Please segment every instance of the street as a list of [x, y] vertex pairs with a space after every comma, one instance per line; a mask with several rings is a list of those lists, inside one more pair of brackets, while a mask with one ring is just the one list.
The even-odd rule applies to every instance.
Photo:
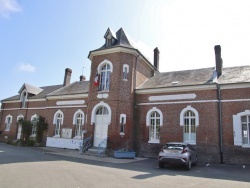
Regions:
[[76, 158], [65, 156], [55, 155], [49, 154], [38, 148], [18, 147], [0, 143], [0, 188], [10, 188], [23, 187], [27, 188], [31, 187], [42, 188], [44, 187], [49, 188], [75, 188], [94, 187], [98, 188], [124, 187], [139, 187], [148, 188], [155, 187], [159, 188], [166, 187], [223, 187], [221, 186], [248, 188], [250, 187], [250, 166], [234, 165], [227, 165], [199, 164], [188, 171], [182, 168], [170, 167], [159, 169], [157, 165], [157, 160], [153, 159], [148, 159], [125, 163], [116, 163], [101, 161]]

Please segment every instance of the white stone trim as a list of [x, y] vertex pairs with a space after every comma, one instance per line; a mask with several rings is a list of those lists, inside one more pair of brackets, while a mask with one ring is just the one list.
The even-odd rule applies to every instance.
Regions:
[[95, 122], [95, 118], [97, 109], [102, 106], [106, 107], [107, 108], [109, 113], [108, 116], [109, 120], [108, 118], [109, 122], [108, 122], [110, 125], [111, 121], [111, 116], [112, 112], [110, 107], [106, 102], [105, 104], [102, 100], [100, 103], [96, 104], [94, 108], [92, 109], [91, 118], [91, 124], [92, 126]]
[[162, 113], [158, 108], [154, 107], [152, 109], [147, 112], [146, 119], [146, 126], [150, 126], [150, 117], [151, 113], [155, 111], [159, 113], [160, 115], [160, 126], [163, 126], [163, 114]]
[[74, 95], [67, 95], [53, 96], [47, 96], [46, 99], [49, 100], [66, 99], [74, 99], [79, 98], [77, 99], [82, 98], [87, 98], [88, 96], [88, 94], [76, 94]]
[[73, 125], [77, 124], [76, 123], [76, 118], [77, 114], [80, 114], [78, 113], [82, 114], [82, 118], [83, 122], [82, 120], [82, 125], [84, 125], [84, 118], [85, 120], [84, 116], [85, 118], [84, 113], [81, 109], [78, 109], [75, 113], [73, 117]]
[[213, 89], [217, 90], [217, 85], [213, 84], [211, 85], [207, 85], [185, 86], [166, 87], [162, 88], [143, 89], [136, 89], [135, 93], [138, 94], [145, 94], [162, 93], [179, 92], [189, 91], [200, 90], [213, 90]]
[[54, 114], [53, 121], [54, 126], [56, 123], [57, 114], [61, 114], [62, 116], [62, 120], [61, 125], [63, 125], [64, 115], [62, 111], [60, 110], [59, 110]]
[[195, 125], [196, 127], [199, 126], [199, 115], [198, 111], [194, 108], [190, 106], [188, 106], [182, 110], [180, 114], [180, 126], [184, 126], [184, 114], [188, 111], [190, 110], [191, 111], [195, 114]]
[[7, 115], [5, 119], [5, 123], [7, 123], [7, 120], [9, 116], [10, 118], [10, 125], [12, 123], [13, 117], [13, 116], [9, 114], [10, 115]]
[[17, 121], [18, 123], [19, 119], [23, 118], [24, 120], [24, 116], [21, 114], [17, 116]]
[[122, 118], [124, 118], [124, 126], [126, 123], [126, 114], [120, 114], [120, 125], [122, 122]]
[[107, 64], [110, 65], [110, 71], [112, 74], [113, 70], [113, 66], [112, 62], [106, 59], [100, 63], [97, 68], [98, 75], [99, 74], [100, 74], [102, 67]]
[[151, 96], [148, 98], [150, 102], [151, 101], [155, 101], [170, 100], [179, 100], [188, 99], [192, 99], [196, 98], [196, 94], [195, 93], [192, 93], [188, 94], [184, 94], [168, 95], [152, 96]]
[[83, 104], [86, 102], [83, 100], [72, 100], [68, 101], [58, 101], [57, 100], [56, 105], [76, 105], [77, 104], [78, 105]]

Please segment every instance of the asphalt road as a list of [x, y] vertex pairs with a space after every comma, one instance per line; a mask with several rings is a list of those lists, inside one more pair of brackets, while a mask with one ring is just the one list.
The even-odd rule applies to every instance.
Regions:
[[140, 160], [135, 162], [123, 163], [116, 163], [83, 159], [49, 154], [37, 148], [16, 147], [0, 143], [0, 188], [28, 188], [32, 187], [37, 188], [84, 188], [86, 187], [91, 188], [109, 188], [132, 187], [152, 188], [179, 187], [183, 188], [190, 187], [215, 188], [224, 186], [228, 188], [250, 188], [250, 166], [234, 165], [223, 165], [199, 164], [188, 171], [182, 168], [170, 167], [159, 169], [157, 165], [157, 160], [153, 159]]

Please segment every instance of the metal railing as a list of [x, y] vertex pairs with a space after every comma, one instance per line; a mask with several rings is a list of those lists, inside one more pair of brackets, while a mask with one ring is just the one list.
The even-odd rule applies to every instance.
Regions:
[[91, 145], [91, 143], [92, 135], [84, 139], [83, 140], [83, 141], [79, 143], [79, 153], [81, 154], [88, 149]]
[[101, 157], [101, 154], [106, 151], [107, 145], [107, 143], [108, 137], [107, 137], [99, 143], [98, 148], [98, 157]]

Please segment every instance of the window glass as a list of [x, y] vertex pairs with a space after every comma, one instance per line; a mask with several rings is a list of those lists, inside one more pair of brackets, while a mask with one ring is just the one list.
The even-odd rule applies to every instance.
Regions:
[[196, 122], [195, 113], [190, 110], [188, 111], [184, 114], [184, 131], [183, 129], [184, 135], [183, 134], [184, 139], [184, 142], [193, 143], [197, 142], [196, 141]]
[[160, 138], [160, 114], [157, 112], [155, 111], [151, 113], [150, 118], [150, 123], [151, 123], [149, 127], [149, 140], [158, 140], [159, 142]]
[[100, 76], [100, 80], [99, 89], [98, 87], [99, 91], [109, 90], [110, 84], [110, 66], [109, 64], [105, 64], [102, 68], [101, 71]]

